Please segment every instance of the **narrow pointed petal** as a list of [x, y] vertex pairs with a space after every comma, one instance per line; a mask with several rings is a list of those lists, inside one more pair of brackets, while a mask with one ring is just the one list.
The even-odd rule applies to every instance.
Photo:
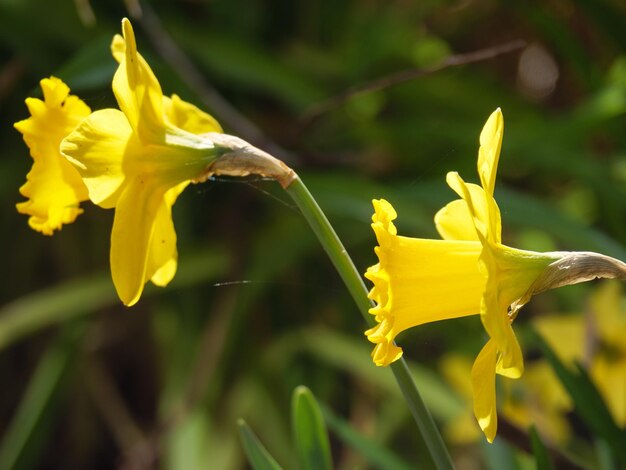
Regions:
[[[174, 94], [171, 98], [163, 96], [163, 110], [166, 122], [169, 124], [194, 134], [199, 134], [211, 132], [224, 132], [217, 121], [213, 117], [191, 104], [181, 99], [178, 95]], [[115, 35], [111, 44], [111, 52], [116, 61], [120, 63], [126, 60], [126, 42], [123, 36]], [[136, 52], [137, 62], [150, 69], [142, 55]], [[132, 34], [132, 38], [134, 44], [134, 35], [131, 28], [130, 33], [125, 33], [129, 38]]]
[[480, 146], [477, 166], [482, 185], [487, 194], [493, 197], [497, 170], [501, 148], [503, 135], [503, 116], [499, 107], [489, 117], [480, 135]]
[[124, 157], [127, 152], [131, 152], [137, 144], [134, 140], [132, 130], [126, 118], [122, 112], [112, 109], [105, 109], [93, 113], [86, 119], [71, 133], [61, 142], [61, 152], [76, 167], [89, 191], [89, 197], [94, 203], [106, 208], [114, 207], [125, 179]]
[[186, 181], [167, 191], [156, 215], [152, 237], [149, 251], [148, 262], [146, 277], [150, 279], [155, 285], [162, 287], [166, 286], [173, 278], [177, 269], [177, 252], [176, 243], [177, 239], [172, 217], [172, 207], [178, 196], [190, 182]]
[[125, 187], [117, 203], [111, 237], [111, 269], [113, 281], [119, 297], [125, 305], [132, 306], [139, 300], [147, 278], [148, 257], [154, 231], [155, 222], [158, 214], [164, 204], [164, 188], [146, 186], [142, 180], [134, 180]]
[[44, 100], [28, 98], [26, 102], [32, 117], [15, 123], [15, 128], [21, 132], [33, 158], [33, 165], [27, 177], [27, 181], [20, 189], [20, 193], [29, 200], [16, 204], [18, 212], [29, 215], [29, 225], [35, 230], [50, 236], [56, 230], [61, 229], [62, 225], [73, 222], [82, 211], [79, 207], [79, 203], [87, 199], [87, 190], [78, 173], [62, 156], [59, 151], [59, 145], [64, 136], [70, 132], [90, 113], [89, 107], [77, 97], [69, 94], [69, 87], [58, 78], [52, 77], [40, 81], [44, 96]]
[[494, 440], [497, 430], [497, 418], [495, 376], [497, 349], [496, 344], [490, 339], [480, 352], [474, 363], [471, 376], [474, 400], [474, 413], [477, 420], [487, 439], [490, 443]]
[[[159, 83], [146, 61], [138, 54], [133, 29], [128, 19], [124, 18], [122, 24], [125, 43], [125, 54], [114, 76], [113, 83], [113, 90], [120, 108], [126, 116], [131, 126], [144, 143], [161, 143], [165, 138], [164, 134], [165, 126], [163, 111], [163, 94]], [[119, 58], [121, 50], [118, 40], [114, 39], [112, 49], [114, 57]]]

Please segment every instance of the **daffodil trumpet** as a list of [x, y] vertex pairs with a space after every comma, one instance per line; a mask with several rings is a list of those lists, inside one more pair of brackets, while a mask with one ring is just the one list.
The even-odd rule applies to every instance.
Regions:
[[481, 133], [477, 167], [481, 185], [467, 183], [455, 172], [448, 173], [446, 181], [460, 198], [448, 204], [435, 215], [435, 224], [442, 240], [411, 238], [398, 235], [393, 221], [397, 215], [391, 204], [384, 200], [374, 200], [373, 228], [379, 245], [375, 249], [379, 262], [368, 269], [365, 275], [374, 285], [369, 295], [376, 305], [370, 311], [378, 324], [365, 332], [369, 340], [376, 345], [372, 353], [373, 361], [380, 366], [386, 366], [401, 357], [402, 349], [394, 343], [396, 336], [406, 329], [429, 322], [478, 314], [490, 339], [475, 360], [472, 372], [475, 415], [489, 442], [495, 437], [497, 427], [495, 385], [495, 374], [517, 379], [523, 372], [523, 360], [521, 350], [511, 325], [519, 310], [536, 293], [597, 278], [626, 278], [626, 264], [608, 256], [587, 252], [559, 252], [539, 253], [509, 247], [501, 243], [501, 218], [498, 206], [493, 196], [503, 133], [503, 116], [498, 108], [488, 119]]
[[43, 100], [36, 98], [26, 98], [26, 104], [32, 116], [14, 124], [15, 128], [23, 134], [24, 141], [28, 145], [34, 163], [27, 177], [27, 181], [20, 189], [20, 193], [29, 199], [16, 205], [18, 212], [29, 215], [29, 224], [31, 228], [46, 235], [52, 235], [55, 230], [60, 230], [64, 224], [72, 223], [81, 212], [80, 203], [88, 199], [88, 192], [79, 173], [60, 153], [59, 147], [62, 139], [78, 125], [92, 110], [78, 97], [70, 94], [70, 88], [58, 78], [50, 77], [39, 81], [43, 94]]

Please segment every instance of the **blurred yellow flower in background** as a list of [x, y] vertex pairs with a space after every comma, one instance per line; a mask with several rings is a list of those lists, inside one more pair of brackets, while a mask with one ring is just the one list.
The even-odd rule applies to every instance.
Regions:
[[72, 223], [82, 211], [78, 205], [89, 198], [87, 189], [76, 169], [60, 154], [59, 147], [62, 139], [78, 125], [92, 110], [78, 97], [69, 94], [71, 89], [57, 77], [50, 77], [40, 81], [43, 94], [43, 100], [36, 98], [26, 98], [26, 104], [32, 117], [15, 123], [15, 128], [23, 134], [24, 141], [29, 146], [34, 165], [27, 176], [27, 181], [20, 189], [20, 193], [29, 199], [16, 205], [18, 212], [29, 215], [29, 224], [31, 228], [46, 235], [52, 235], [55, 230], [60, 230], [63, 224]]
[[217, 151], [211, 139], [202, 134], [221, 131], [221, 127], [212, 117], [174, 95], [171, 99], [164, 96], [159, 83], [146, 61], [137, 51], [134, 33], [129, 20], [122, 20], [123, 36], [115, 35], [111, 47], [113, 56], [120, 63], [113, 79], [113, 90], [120, 109], [104, 109], [92, 113], [61, 142], [61, 152], [75, 165], [89, 191], [89, 198], [102, 208], [116, 208], [111, 237], [111, 269], [113, 281], [119, 296], [125, 305], [131, 306], [139, 300], [145, 283], [150, 279], [155, 285], [164, 286], [174, 277], [177, 267], [176, 236], [171, 211], [176, 198], [191, 181], [201, 176], [208, 165], [216, 159]]
[[626, 301], [619, 282], [606, 282], [595, 291], [589, 303], [589, 310], [583, 315], [570, 315], [566, 317], [554, 315], [545, 316], [535, 319], [533, 323], [538, 331], [559, 357], [566, 363], [576, 361], [584, 365], [587, 369], [593, 382], [602, 396], [617, 424], [622, 427], [626, 427], [626, 341]]

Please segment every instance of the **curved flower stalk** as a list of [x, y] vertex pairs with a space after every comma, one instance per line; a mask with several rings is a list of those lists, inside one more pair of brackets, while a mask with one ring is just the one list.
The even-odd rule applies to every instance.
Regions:
[[379, 324], [365, 332], [369, 340], [376, 344], [372, 355], [376, 365], [387, 365], [400, 357], [403, 350], [394, 344], [395, 336], [407, 328], [429, 322], [479, 313], [483, 325], [490, 338], [475, 360], [472, 372], [474, 412], [481, 428], [490, 442], [495, 438], [497, 426], [495, 383], [495, 374], [517, 379], [523, 372], [523, 360], [521, 350], [511, 325], [519, 310], [535, 293], [600, 277], [609, 278], [626, 277], [626, 263], [595, 253], [574, 253], [562, 252], [540, 253], [515, 249], [502, 244], [500, 211], [493, 196], [503, 133], [503, 118], [499, 108], [488, 119], [481, 133], [477, 168], [482, 186], [466, 183], [455, 171], [447, 174], [447, 183], [461, 197], [443, 208], [435, 215], [435, 224], [443, 240], [426, 240], [398, 236], [392, 221], [397, 215], [387, 201], [374, 201], [375, 212], [372, 225], [380, 245], [375, 249], [380, 262], [369, 268], [365, 276], [375, 284], [369, 295], [378, 305], [370, 310]]
[[208, 133], [221, 132], [221, 127], [212, 117], [174, 95], [170, 98], [164, 96], [159, 83], [146, 61], [137, 51], [133, 29], [129, 21], [125, 18], [122, 22], [123, 37], [116, 35], [112, 44], [112, 52], [119, 64], [113, 80], [113, 91], [121, 109], [103, 109], [91, 114], [61, 142], [61, 153], [77, 168], [89, 192], [89, 198], [96, 204], [104, 208], [116, 208], [111, 237], [111, 269], [113, 281], [119, 296], [125, 305], [130, 306], [137, 302], [148, 279], [158, 286], [165, 286], [173, 277], [177, 268], [176, 236], [171, 213], [172, 207], [178, 196], [189, 183], [203, 175], [207, 167], [220, 155]]
[[26, 98], [26, 104], [32, 117], [15, 123], [15, 128], [23, 134], [24, 141], [28, 145], [33, 161], [33, 165], [27, 177], [27, 181], [20, 189], [20, 193], [29, 199], [16, 205], [18, 212], [29, 215], [29, 224], [31, 228], [46, 235], [52, 235], [55, 230], [60, 230], [63, 224], [72, 223], [81, 212], [79, 203], [88, 199], [88, 192], [77, 170], [60, 154], [59, 146], [63, 138], [75, 128], [92, 110], [78, 97], [69, 94], [71, 89], [57, 77], [50, 77], [40, 81], [44, 99]]

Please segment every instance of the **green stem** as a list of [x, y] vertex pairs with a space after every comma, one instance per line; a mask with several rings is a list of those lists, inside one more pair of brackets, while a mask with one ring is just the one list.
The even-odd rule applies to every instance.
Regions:
[[[324, 248], [351, 294], [366, 322], [370, 327], [376, 323], [368, 310], [374, 305], [368, 297], [368, 291], [359, 272], [354, 265], [351, 259], [330, 223], [300, 178], [296, 177], [286, 189], [306, 219]], [[424, 403], [412, 378], [406, 362], [401, 358], [390, 366], [420, 431], [423, 439], [435, 465], [439, 469], [454, 469], [453, 465], [448, 451], [429, 411]]]

